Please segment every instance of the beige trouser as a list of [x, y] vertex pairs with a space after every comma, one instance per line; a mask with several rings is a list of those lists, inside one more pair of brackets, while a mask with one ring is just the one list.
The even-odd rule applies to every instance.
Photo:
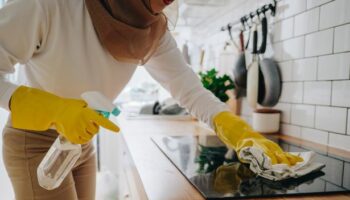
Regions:
[[39, 164], [58, 135], [56, 131], [50, 130], [43, 132], [24, 131], [12, 128], [9, 124], [5, 126], [3, 136], [3, 153], [4, 163], [12, 184], [16, 199], [17, 200], [91, 200], [95, 199], [96, 169], [96, 156], [94, 151], [93, 144], [90, 143], [82, 146], [82, 154], [71, 173], [68, 174], [68, 175], [59, 188], [49, 191], [42, 188], [38, 185], [37, 175], [36, 171]]

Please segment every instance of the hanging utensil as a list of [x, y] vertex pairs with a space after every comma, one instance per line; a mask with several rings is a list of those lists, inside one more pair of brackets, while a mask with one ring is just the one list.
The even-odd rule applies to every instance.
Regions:
[[[259, 72], [260, 76], [259, 89], [259, 93], [258, 100], [259, 104], [265, 107], [271, 107], [275, 106], [278, 102], [281, 92], [281, 78], [278, 63], [274, 59], [270, 58], [262, 58], [259, 64]], [[268, 23], [265, 14], [261, 21], [262, 29], [262, 42], [258, 52], [262, 55], [265, 53], [267, 44], [268, 28]]]
[[[232, 68], [235, 64], [239, 58], [243, 47], [239, 47], [236, 43], [232, 35], [232, 27], [231, 25], [227, 25], [227, 29], [229, 34], [229, 41], [226, 42], [224, 46], [223, 50], [219, 55], [219, 72], [230, 75], [232, 75], [232, 71], [231, 70]], [[232, 112], [238, 115], [240, 114], [240, 109], [241, 101], [237, 96], [237, 92], [240, 93], [240, 89], [235, 83], [235, 89], [232, 91], [227, 91], [226, 94], [227, 94], [229, 98], [227, 102], [226, 103], [230, 108]], [[233, 74], [233, 77], [235, 77], [235, 74]], [[232, 48], [227, 48], [227, 47], [231, 47]], [[245, 70], [245, 65], [244, 68]]]
[[235, 41], [232, 35], [232, 26], [229, 24], [228, 23], [227, 27], [229, 34], [230, 40], [232, 43], [236, 48], [237, 49], [239, 49], [240, 48]]
[[[230, 75], [234, 75], [231, 70], [232, 70], [232, 66], [234, 66], [240, 56], [241, 52], [241, 48], [237, 45], [232, 35], [232, 27], [233, 26], [229, 25], [227, 27], [229, 35], [229, 41], [227, 41], [222, 52], [220, 53], [219, 58], [219, 72]], [[237, 85], [235, 85], [235, 89], [226, 91], [226, 96], [227, 94], [229, 98], [226, 102], [227, 106], [228, 105], [232, 112], [238, 115], [240, 114], [240, 110], [241, 100], [236, 96], [238, 90], [239, 92], [239, 89], [237, 89]], [[226, 48], [229, 47], [231, 48]]]
[[236, 63], [233, 69], [234, 78], [234, 82], [236, 87], [236, 97], [238, 98], [242, 97], [246, 95], [247, 73], [245, 58], [244, 45], [244, 36], [243, 29], [240, 33], [239, 37], [240, 41], [240, 49], [241, 51], [238, 58]]
[[252, 61], [249, 65], [248, 67], [247, 84], [247, 97], [248, 103], [254, 110], [257, 106], [258, 97], [259, 69], [259, 63], [257, 46], [258, 36], [257, 30], [257, 26], [254, 22], [252, 29], [253, 33], [253, 44], [252, 57]]

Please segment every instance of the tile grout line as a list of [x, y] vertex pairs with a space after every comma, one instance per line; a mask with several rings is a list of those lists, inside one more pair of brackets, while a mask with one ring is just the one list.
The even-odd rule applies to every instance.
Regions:
[[335, 108], [342, 109], [346, 109], [346, 110], [350, 109], [349, 107], [341, 107], [337, 106], [325, 105], [313, 104], [303, 103], [287, 102], [278, 102], [281, 103], [286, 104], [290, 104], [291, 106], [296, 105], [312, 106], [315, 106], [315, 108], [320, 107]]
[[[339, 25], [329, 27], [322, 29], [320, 29], [316, 31], [309, 32], [304, 34], [298, 35], [293, 35], [293, 37], [282, 39], [284, 40], [271, 41], [272, 43], [270, 44], [280, 43], [293, 39], [304, 36], [306, 37], [306, 36], [320, 32], [325, 31], [329, 29], [335, 28], [333, 29], [343, 26], [350, 25], [350, 22], [347, 22]], [[210, 37], [214, 37], [216, 35], [221, 33], [222, 32], [218, 32], [210, 35], [212, 36]], [[336, 52], [339, 53], [343, 53], [341, 52]], [[274, 24], [270, 24], [268, 25], [272, 25]], [[346, 52], [348, 51], [343, 51]], [[329, 54], [324, 54], [327, 55]], [[314, 56], [309, 56], [312, 57]], [[233, 33], [235, 33], [234, 31]]]
[[[286, 124], [295, 126], [299, 126], [305, 128], [313, 128], [313, 129], [322, 131], [326, 132], [330, 132], [336, 134], [342, 135], [344, 136], [348, 136], [350, 137], [346, 132], [344, 133], [342, 133], [334, 131], [323, 129], [317, 128], [316, 126], [314, 127], [310, 127], [302, 125], [294, 124], [291, 122], [289, 123], [284, 123]], [[315, 111], [317, 108], [318, 107], [326, 107], [333, 108], [330, 106], [315, 106]], [[305, 104], [290, 103], [293, 105], [303, 105]]]
[[335, 0], [331, 0], [331, 1], [324, 3], [321, 4], [310, 8], [306, 8], [306, 10], [311, 10], [315, 8], [320, 8], [325, 5], [333, 2]]
[[309, 79], [311, 80], [298, 80], [284, 81], [281, 82], [285, 83], [298, 83], [303, 82], [303, 81], [308, 83], [317, 82], [331, 82], [329, 81], [339, 82], [350, 81], [349, 79], [327, 79], [321, 80], [323, 79], [319, 80], [313, 80]]
[[329, 140], [330, 142], [330, 132], [327, 131], [327, 145], [330, 145]]
[[334, 134], [336, 135], [348, 137], [350, 138], [350, 136], [346, 134], [342, 133], [338, 133], [336, 132], [323, 129], [320, 129], [306, 126], [302, 125], [293, 124], [291, 123], [281, 122], [282, 125], [287, 125], [297, 127], [301, 129], [311, 129], [324, 132], [328, 133], [328, 141], [329, 139], [330, 134]]
[[278, 62], [286, 62], [296, 60], [310, 59], [312, 58], [319, 57], [330, 56], [340, 54], [345, 54], [350, 52], [350, 50], [345, 50], [347, 51], [343, 51], [334, 53], [318, 54], [320, 55], [305, 56], [300, 58], [291, 59], [281, 60], [275, 60]]
[[318, 31], [320, 31], [321, 27], [321, 9], [322, 5], [319, 5], [318, 9], [319, 7], [319, 18]]
[[[288, 20], [288, 19], [296, 16], [309, 11], [313, 9], [319, 8], [320, 9], [319, 16], [319, 21], [321, 21], [321, 8], [322, 6], [327, 4], [332, 3], [332, 1], [324, 4], [322, 4], [311, 9], [306, 9], [305, 11], [298, 13], [295, 14], [285, 18], [279, 20], [273, 23], [270, 23], [270, 25], [273, 25], [277, 23], [280, 23], [281, 21]], [[345, 25], [350, 24], [350, 22], [344, 22], [346, 23], [339, 24], [334, 26], [334, 25], [325, 28], [321, 28], [321, 23], [319, 23], [318, 31], [316, 31], [304, 34], [306, 35], [323, 31], [331, 28], [335, 28], [340, 26], [344, 26]], [[275, 41], [272, 43], [276, 42], [280, 42], [278, 41]], [[244, 3], [241, 4], [241, 5], [242, 6]], [[223, 15], [220, 16], [223, 17]], [[215, 24], [214, 21], [213, 23]], [[285, 40], [280, 40], [283, 41]], [[227, 13], [229, 13], [228, 11]], [[207, 25], [206, 27], [208, 27]], [[197, 28], [198, 30], [198, 27]]]
[[346, 126], [345, 130], [345, 134], [348, 135], [349, 131], [349, 125], [348, 127], [349, 123], [348, 124], [349, 120], [349, 109], [347, 109], [346, 117], [346, 121], [345, 124], [346, 122], [345, 128]]
[[341, 186], [345, 185], [344, 184], [344, 178], [345, 174], [344, 176], [345, 170], [345, 162], [343, 159], [342, 163], [343, 161], [342, 169], [342, 173], [341, 182]]
[[331, 88], [330, 101], [330, 106], [333, 106], [333, 97], [332, 99], [333, 95], [333, 86], [335, 81], [333, 80], [329, 81], [331, 82]]
[[332, 40], [333, 38], [332, 45], [332, 54], [336, 53], [335, 52], [335, 29], [337, 28], [333, 28], [333, 36]]
[[323, 29], [319, 29], [315, 31], [313, 31], [306, 33], [298, 35], [292, 35], [295, 37], [286, 38], [282, 40], [272, 41], [272, 43], [277, 43], [286, 41], [296, 38], [300, 37], [305, 36], [305, 37], [309, 35], [318, 33], [324, 31], [326, 31], [330, 29], [334, 29], [339, 27], [349, 25], [350, 23], [350, 22], [345, 22], [347, 23], [339, 24], [341, 25], [331, 26]]

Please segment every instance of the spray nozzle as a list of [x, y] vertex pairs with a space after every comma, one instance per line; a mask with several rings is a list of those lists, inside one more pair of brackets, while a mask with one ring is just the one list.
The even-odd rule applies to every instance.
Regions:
[[121, 112], [112, 102], [111, 100], [110, 100], [99, 92], [93, 91], [88, 91], [90, 92], [86, 92], [81, 95], [82, 99], [86, 101], [90, 108], [91, 108], [95, 110], [104, 116], [104, 117], [109, 118], [111, 114], [115, 116], [118, 116]]

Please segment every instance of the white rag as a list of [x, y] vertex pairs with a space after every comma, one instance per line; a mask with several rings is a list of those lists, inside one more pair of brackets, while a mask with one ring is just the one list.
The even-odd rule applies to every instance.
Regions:
[[297, 178], [308, 174], [312, 172], [318, 171], [325, 167], [325, 164], [321, 163], [314, 162], [316, 155], [313, 151], [305, 152], [289, 152], [292, 154], [297, 155], [303, 158], [303, 161], [298, 163], [293, 166], [289, 166], [286, 164], [272, 164], [270, 159], [262, 150], [255, 147], [245, 147], [240, 151], [239, 156], [241, 159], [249, 163], [250, 169], [256, 174], [267, 179], [274, 181], [278, 181], [290, 178]]

